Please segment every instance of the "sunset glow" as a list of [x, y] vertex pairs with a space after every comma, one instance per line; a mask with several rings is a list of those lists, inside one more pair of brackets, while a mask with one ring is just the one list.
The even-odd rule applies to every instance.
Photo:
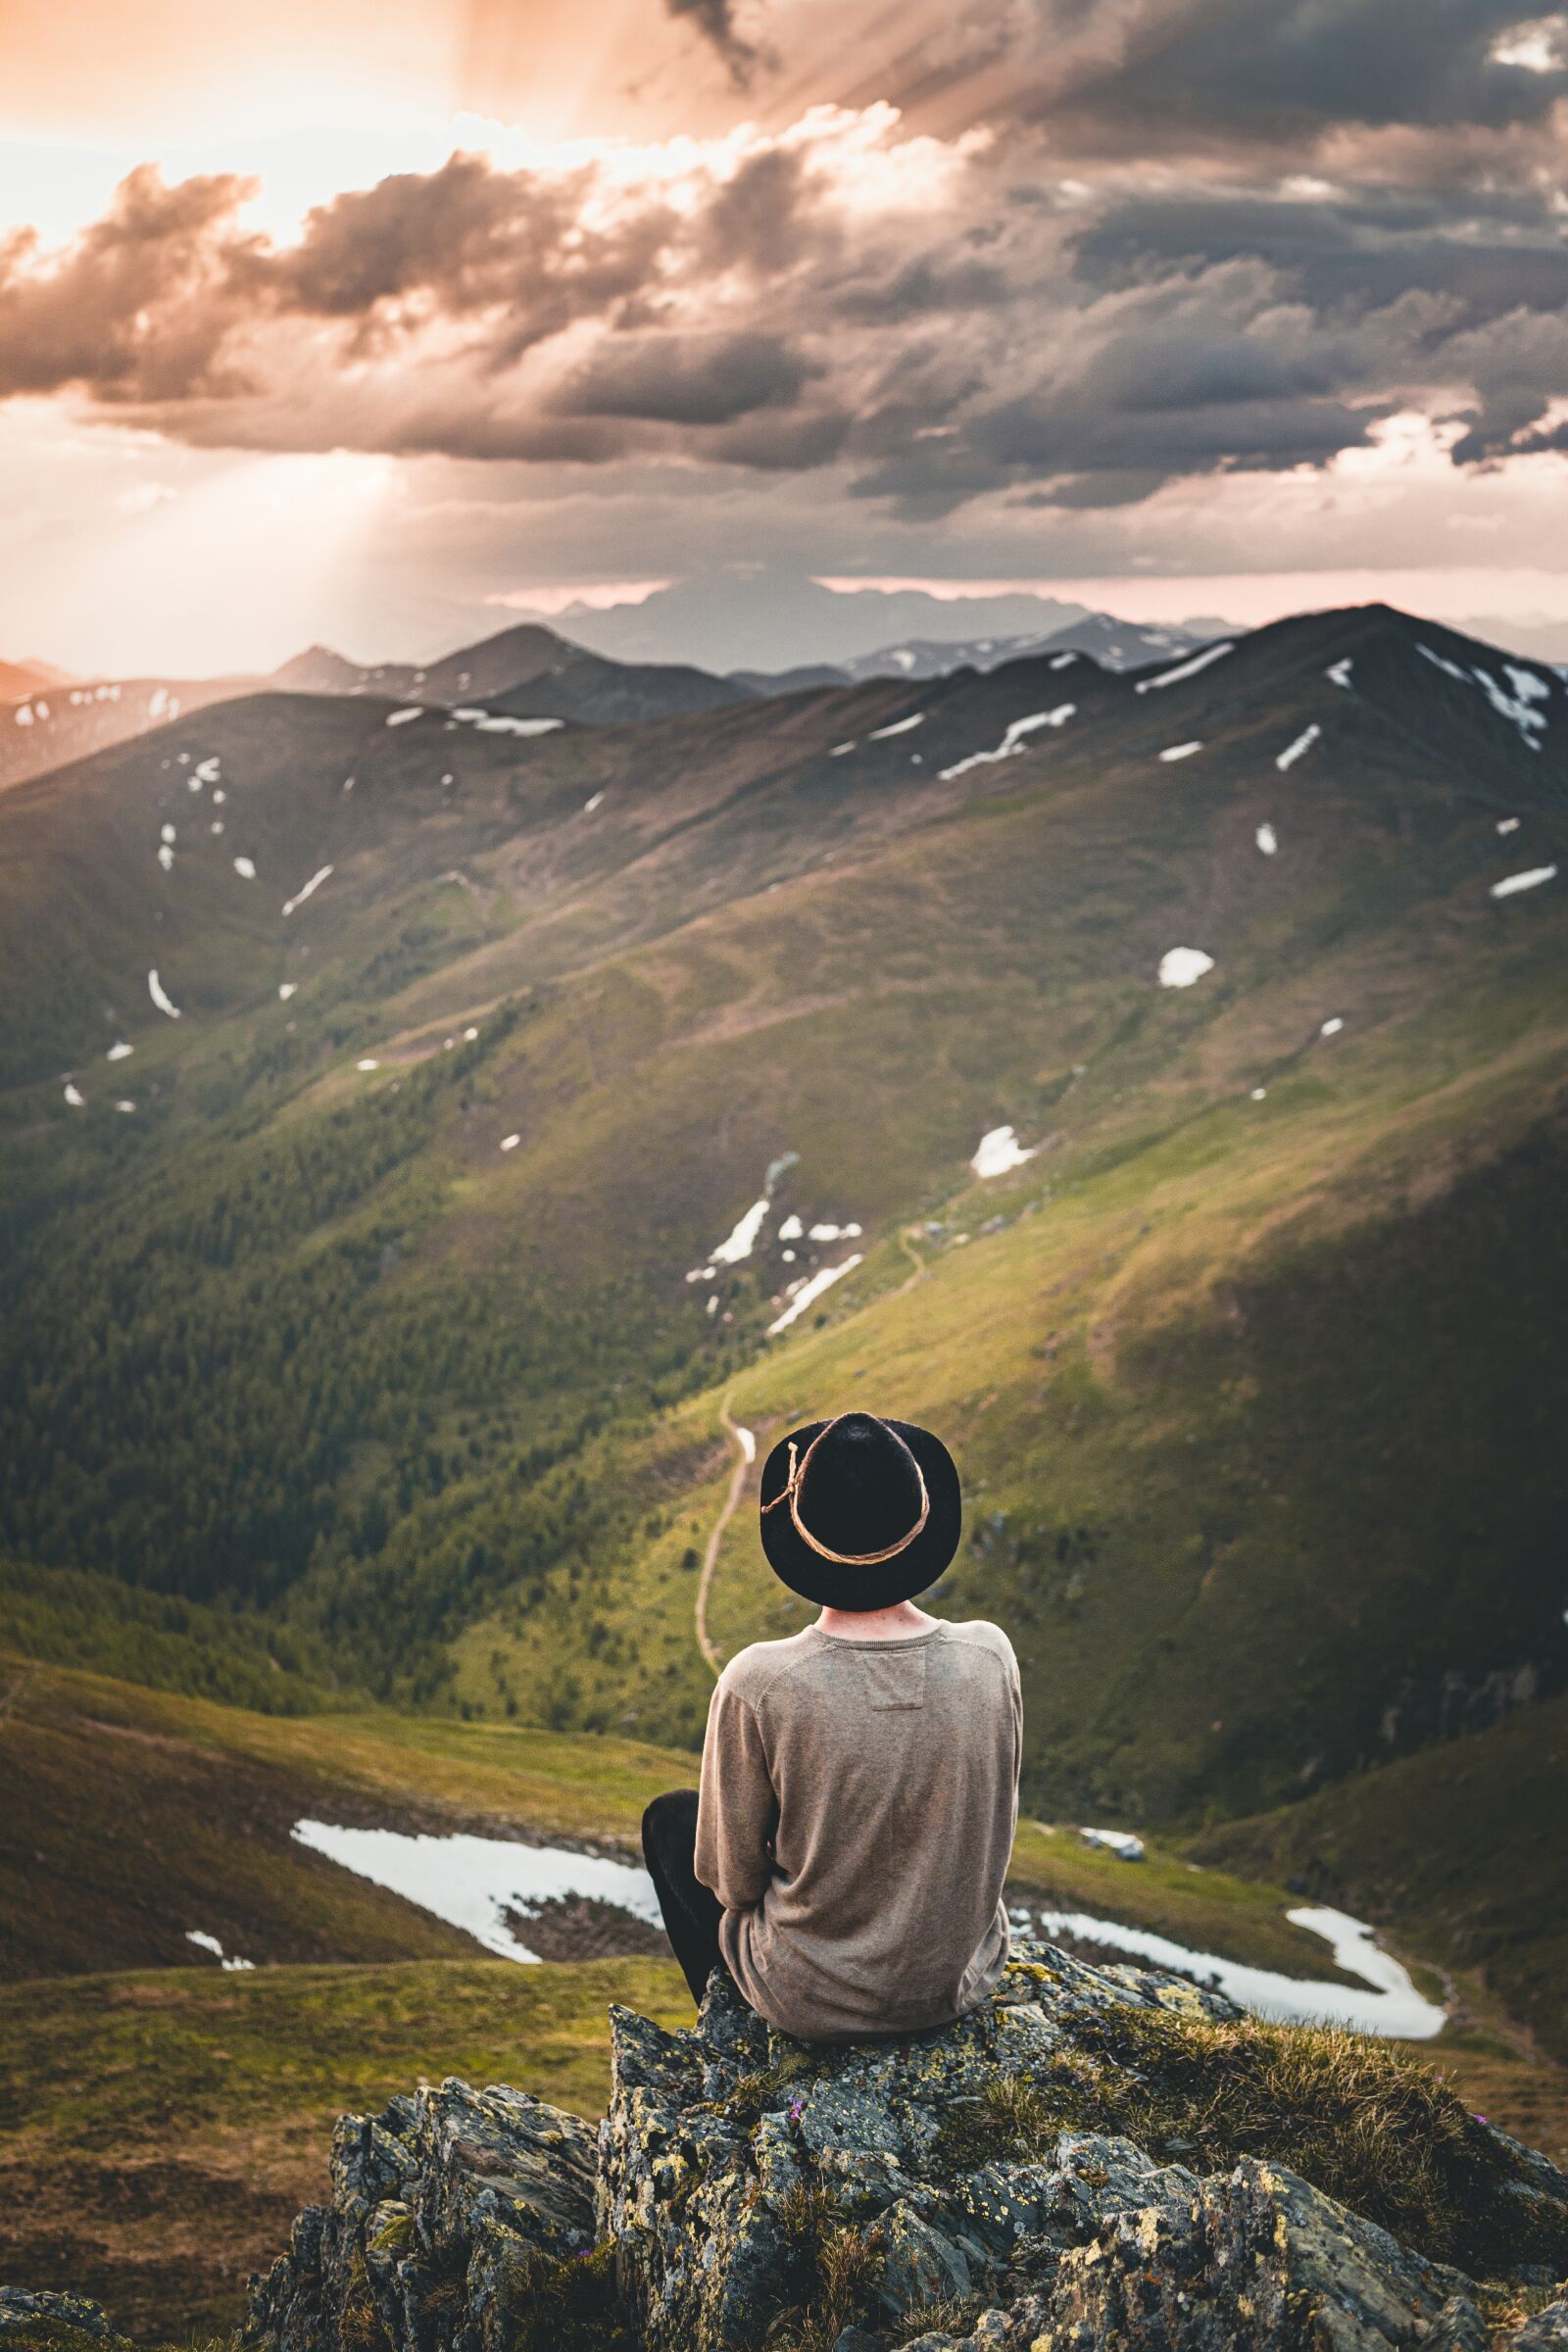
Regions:
[[0, 484], [26, 561], [0, 582], [0, 636], [71, 666], [264, 664], [308, 631], [420, 656], [500, 609], [548, 614], [627, 607], [743, 562], [837, 589], [916, 587], [941, 603], [1019, 595], [1089, 597], [1126, 614], [1234, 613], [1386, 592], [1426, 611], [1568, 623], [1568, 275], [1559, 175], [1568, 95], [1562, 14], [1476, 22], [1402, 52], [1344, 27], [1366, 88], [1291, 48], [1289, 129], [1281, 130], [1284, 18], [1215, 64], [1188, 0], [1092, 1], [1042, 32], [787, 0], [759, 11], [617, 0], [591, 15], [544, 0], [521, 16], [483, 0], [327, 0], [210, 13], [176, 0], [126, 13], [79, 0], [60, 12], [19, 11], [0, 106]]

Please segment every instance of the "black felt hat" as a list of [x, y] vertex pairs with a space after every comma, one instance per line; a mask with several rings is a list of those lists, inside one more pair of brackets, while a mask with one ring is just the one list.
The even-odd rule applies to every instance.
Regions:
[[792, 1590], [819, 1604], [858, 1613], [885, 1608], [911, 1597], [935, 1582], [956, 1551], [961, 1530], [961, 1501], [957, 1469], [942, 1441], [918, 1426], [857, 1411], [804, 1425], [780, 1441], [767, 1455], [760, 1479], [760, 1529], [763, 1550], [776, 1575]]

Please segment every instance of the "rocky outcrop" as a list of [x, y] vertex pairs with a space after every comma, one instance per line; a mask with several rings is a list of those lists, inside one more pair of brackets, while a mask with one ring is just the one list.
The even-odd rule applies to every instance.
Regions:
[[[1019, 1945], [995, 2002], [956, 2027], [923, 2036], [832, 2049], [792, 2043], [760, 2023], [715, 1976], [696, 2031], [668, 2034], [631, 2012], [614, 2010], [612, 2107], [597, 2131], [519, 2092], [448, 2082], [338, 2127], [331, 2206], [301, 2215], [288, 2251], [253, 2288], [246, 2352], [742, 2352], [762, 2343], [821, 2352], [1568, 2352], [1568, 2178], [1451, 2104], [1440, 2119], [1448, 2140], [1412, 2176], [1432, 2188], [1425, 2253], [1287, 2167], [1266, 2145], [1205, 2167], [1161, 2087], [1161, 2067], [1195, 2037], [1211, 2059], [1239, 2015], [1223, 1997], [1155, 1971], [1090, 1968], [1052, 1945]], [[1509, 2256], [1481, 2278], [1434, 2256], [1443, 2233]], [[1108, 2104], [1148, 2119], [1147, 2143], [1094, 2123]]]
[[529, 2287], [541, 2265], [590, 2252], [594, 2227], [595, 2134], [592, 2126], [506, 2086], [476, 2092], [455, 2080], [394, 2100], [379, 2118], [341, 2118], [333, 2139], [331, 2208], [307, 2208], [296, 2220], [289, 2248], [256, 2288], [244, 2340], [277, 2352], [511, 2352], [525, 2317]]

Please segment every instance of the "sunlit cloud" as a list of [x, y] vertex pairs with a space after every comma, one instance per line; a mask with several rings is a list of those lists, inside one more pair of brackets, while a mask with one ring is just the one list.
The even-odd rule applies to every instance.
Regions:
[[1497, 38], [1490, 52], [1492, 63], [1544, 75], [1563, 71], [1568, 62], [1568, 16], [1558, 14], [1520, 24]]
[[491, 593], [484, 600], [488, 606], [558, 615], [571, 608], [600, 612], [623, 605], [640, 605], [651, 595], [671, 585], [668, 576], [629, 582], [580, 582], [541, 585]]

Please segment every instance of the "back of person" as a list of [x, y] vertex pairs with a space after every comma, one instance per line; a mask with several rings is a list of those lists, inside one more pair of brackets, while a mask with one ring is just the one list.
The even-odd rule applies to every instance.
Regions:
[[726, 1666], [710, 1706], [696, 1835], [695, 1873], [724, 1906], [718, 1946], [747, 2001], [779, 2028], [808, 2039], [847, 2039], [943, 2025], [978, 2006], [1001, 1979], [1009, 1941], [1003, 1888], [1016, 1824], [1022, 1712], [1016, 1662], [1007, 1637], [994, 1624], [930, 1622], [907, 1638], [863, 1640], [812, 1626], [789, 1640], [753, 1644]]

